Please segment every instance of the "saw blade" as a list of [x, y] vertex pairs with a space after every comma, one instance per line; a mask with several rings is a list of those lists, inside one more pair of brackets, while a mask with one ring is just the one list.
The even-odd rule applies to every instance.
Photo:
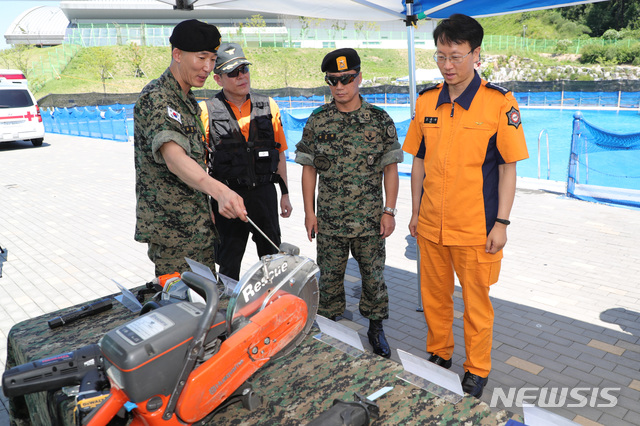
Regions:
[[307, 336], [314, 323], [318, 306], [319, 293], [318, 282], [315, 276], [306, 282], [298, 296], [306, 302], [308, 311], [307, 314], [307, 319], [304, 327], [292, 341], [275, 355], [271, 357], [274, 359], [281, 358], [294, 350]]
[[251, 318], [271, 303], [273, 298], [282, 291], [287, 292], [301, 298], [307, 305], [307, 319], [302, 330], [285, 348], [278, 352], [273, 358], [281, 357], [291, 352], [305, 338], [313, 324], [317, 312], [319, 296], [318, 285], [316, 275], [319, 270], [317, 266], [311, 259], [301, 256], [290, 254], [279, 253], [272, 255], [264, 256], [261, 260], [245, 273], [234, 289], [227, 308], [227, 332], [229, 337], [249, 322]]

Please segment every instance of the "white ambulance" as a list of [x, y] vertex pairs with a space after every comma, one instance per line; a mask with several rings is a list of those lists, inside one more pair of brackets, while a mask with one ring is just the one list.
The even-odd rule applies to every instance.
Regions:
[[0, 143], [19, 140], [31, 141], [34, 146], [42, 146], [45, 134], [45, 129], [37, 102], [33, 95], [28, 88], [27, 81], [21, 70], [0, 69]]

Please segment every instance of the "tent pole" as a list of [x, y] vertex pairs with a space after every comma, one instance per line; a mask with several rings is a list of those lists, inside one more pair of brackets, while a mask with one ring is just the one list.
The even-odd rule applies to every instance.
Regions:
[[416, 95], [416, 84], [415, 61], [414, 25], [417, 21], [416, 17], [413, 13], [413, 0], [406, 0], [407, 18], [405, 21], [407, 29], [408, 55], [408, 64], [410, 108], [411, 117], [413, 117], [415, 111]]
[[[415, 113], [416, 93], [415, 53], [414, 32], [414, 26], [417, 22], [417, 17], [413, 13], [413, 0], [406, 0], [407, 18], [405, 21], [407, 28], [408, 54], [409, 80], [410, 113], [412, 119]], [[416, 309], [419, 312], [423, 312], [423, 307], [421, 295], [420, 259], [420, 254], [418, 245], [416, 241], [417, 276], [417, 294], [419, 303]]]

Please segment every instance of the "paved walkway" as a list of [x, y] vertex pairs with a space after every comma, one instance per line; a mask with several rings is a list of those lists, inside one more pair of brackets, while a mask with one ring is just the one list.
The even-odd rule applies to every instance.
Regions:
[[[492, 398], [527, 388], [528, 403], [539, 403], [540, 392], [561, 392], [565, 388], [579, 399], [569, 398], [551, 411], [585, 425], [638, 425], [640, 408], [640, 211], [567, 199], [556, 192], [540, 189], [541, 181], [519, 181], [500, 282], [491, 289], [496, 314], [492, 372], [482, 400], [490, 404]], [[0, 369], [5, 369], [7, 333], [15, 323], [116, 292], [115, 280], [127, 287], [139, 286], [153, 277], [153, 266], [146, 256], [146, 247], [133, 240], [135, 198], [132, 144], [50, 134], [41, 148], [34, 148], [27, 141], [0, 145], [0, 246], [9, 250], [0, 281]], [[386, 276], [391, 300], [391, 318], [384, 324], [391, 346], [425, 358], [426, 327], [423, 314], [416, 311], [418, 305], [416, 277], [415, 240], [408, 235], [410, 196], [409, 179], [401, 179], [397, 231], [388, 239]], [[315, 258], [315, 245], [305, 240], [299, 165], [288, 165], [293, 214], [291, 218], [281, 220], [283, 240], [299, 246], [302, 254]], [[349, 314], [344, 322], [359, 331], [366, 343], [366, 322], [357, 312], [360, 278], [356, 263], [350, 261], [346, 282]], [[459, 287], [455, 294], [456, 316], [454, 327], [457, 342], [452, 370], [463, 376], [462, 302]], [[258, 259], [251, 242], [243, 266], [244, 271]], [[507, 398], [498, 398], [498, 407], [521, 413], [521, 408], [509, 405]], [[0, 399], [0, 424], [6, 424], [6, 400]], [[603, 394], [603, 388], [616, 388]]]

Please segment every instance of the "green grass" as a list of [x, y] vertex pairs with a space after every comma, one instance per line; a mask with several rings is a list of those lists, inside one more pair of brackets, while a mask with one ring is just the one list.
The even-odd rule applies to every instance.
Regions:
[[503, 15], [477, 19], [483, 27], [485, 34], [505, 35], [516, 36], [525, 36], [529, 38], [544, 39], [572, 39], [579, 38], [590, 32], [589, 28], [583, 25], [577, 24], [562, 17], [558, 11], [554, 11], [544, 10], [513, 14]]

